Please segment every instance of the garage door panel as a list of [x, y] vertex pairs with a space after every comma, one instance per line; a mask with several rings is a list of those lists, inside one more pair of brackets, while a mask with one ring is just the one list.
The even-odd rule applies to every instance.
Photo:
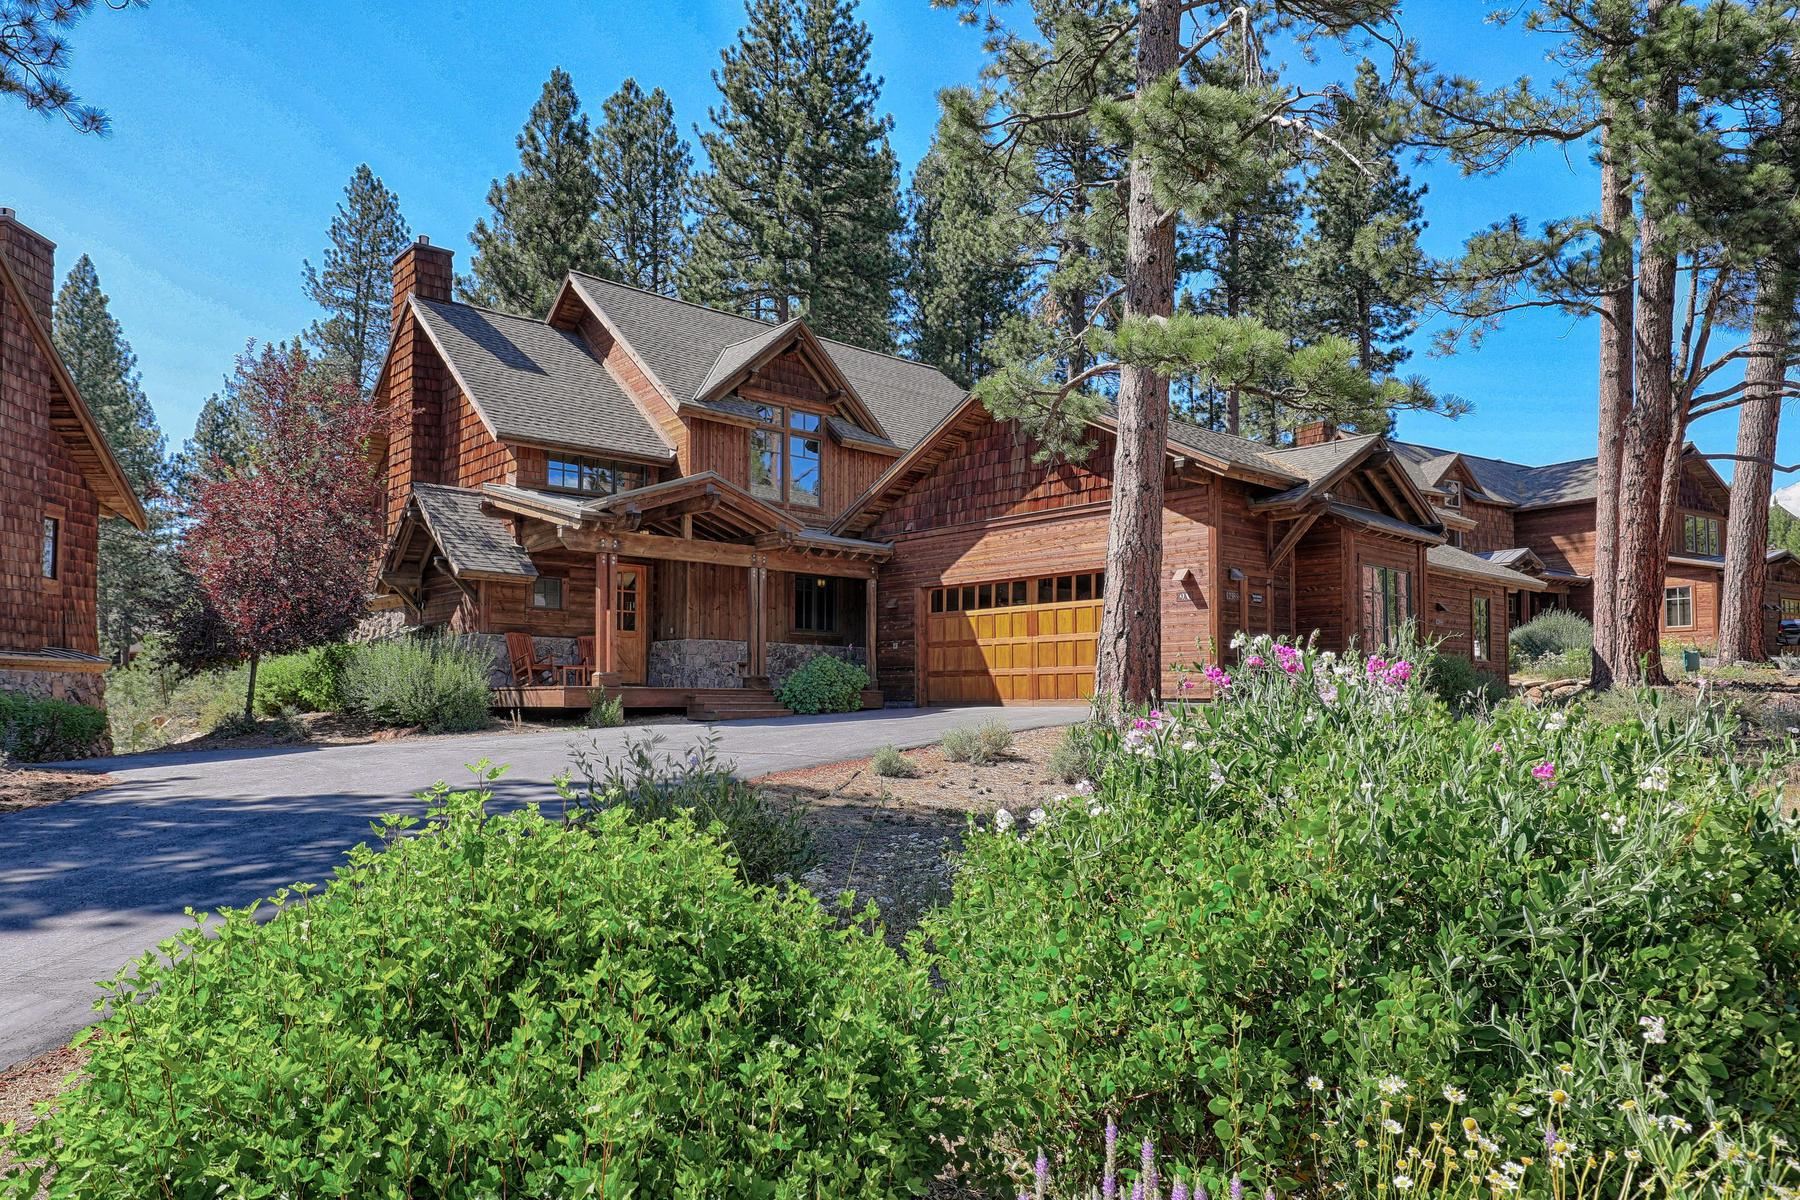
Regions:
[[[924, 624], [928, 637], [924, 652], [926, 696], [933, 703], [1026, 703], [1077, 702], [1091, 695], [1101, 608], [1099, 571], [1041, 580], [950, 586], [932, 594], [932, 603], [952, 607], [986, 603], [993, 608], [930, 613]], [[1008, 602], [1039, 597], [1041, 603]]]

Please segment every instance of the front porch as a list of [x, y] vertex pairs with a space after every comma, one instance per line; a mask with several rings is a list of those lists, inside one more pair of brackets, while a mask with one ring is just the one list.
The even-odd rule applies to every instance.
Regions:
[[875, 678], [876, 572], [892, 551], [886, 544], [828, 535], [710, 472], [601, 497], [585, 497], [498, 484], [448, 497], [448, 489], [417, 489], [386, 561], [382, 579], [404, 604], [413, 624], [438, 625], [490, 642], [495, 654], [493, 706], [504, 709], [576, 709], [588, 707], [597, 689], [620, 697], [630, 709], [681, 709], [708, 719], [727, 714], [769, 715], [782, 711], [773, 696], [788, 675], [819, 653], [853, 661]]

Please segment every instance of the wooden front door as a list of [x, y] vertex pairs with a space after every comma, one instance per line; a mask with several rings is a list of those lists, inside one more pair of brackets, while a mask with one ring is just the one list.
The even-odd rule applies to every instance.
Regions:
[[1102, 573], [1093, 572], [931, 589], [926, 595], [925, 702], [931, 704], [1003, 703], [1008, 704], [1076, 702], [1091, 697], [1103, 590]]
[[650, 591], [649, 567], [634, 563], [619, 563], [614, 572], [614, 663], [622, 684], [641, 685], [646, 682]]

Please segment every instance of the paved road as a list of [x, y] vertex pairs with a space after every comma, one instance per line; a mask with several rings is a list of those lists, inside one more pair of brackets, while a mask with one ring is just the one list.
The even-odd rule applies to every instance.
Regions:
[[[455, 785], [471, 779], [464, 765], [485, 758], [511, 767], [496, 787], [496, 808], [555, 796], [550, 780], [568, 767], [571, 747], [593, 744], [601, 757], [622, 747], [626, 735], [647, 731], [629, 728], [595, 732], [483, 733], [358, 746], [140, 755], [70, 764], [110, 772], [118, 783], [98, 792], [34, 810], [0, 815], [0, 1069], [60, 1044], [93, 1019], [94, 984], [188, 923], [182, 910], [244, 905], [292, 882], [324, 880], [381, 813], [419, 810], [411, 794], [441, 778]], [[933, 743], [949, 727], [1000, 716], [1017, 729], [1067, 724], [1086, 712], [1062, 707], [983, 710], [897, 709], [838, 716], [735, 722], [719, 726], [720, 754], [746, 776], [864, 756], [885, 743], [904, 748]], [[681, 723], [663, 730], [672, 748], [685, 748], [702, 731]]]

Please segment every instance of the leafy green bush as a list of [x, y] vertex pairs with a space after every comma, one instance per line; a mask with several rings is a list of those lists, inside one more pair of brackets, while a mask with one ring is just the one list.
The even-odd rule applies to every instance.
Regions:
[[419, 726], [431, 731], [465, 731], [485, 728], [489, 722], [489, 677], [493, 655], [483, 644], [458, 636], [430, 636], [358, 643], [352, 646], [342, 674], [342, 692], [348, 708], [389, 725]]
[[265, 660], [258, 664], [255, 706], [261, 716], [274, 716], [288, 708], [302, 712], [337, 712], [345, 707], [342, 683], [345, 669], [354, 651], [351, 645], [334, 644]]
[[1161, 1136], [1180, 1160], [1240, 1163], [1257, 1188], [1305, 1173], [1314, 1161], [1304, 1119], [1320, 1102], [1308, 1082], [1371, 1103], [1389, 1077], [1422, 1096], [1450, 1087], [1511, 1102], [1467, 1111], [1508, 1147], [1542, 1145], [1542, 1120], [1576, 1112], [1599, 1133], [1619, 1131], [1623, 1100], [1703, 1126], [1709, 1107], [1788, 1127], [1800, 1074], [1800, 831], [1762, 775], [1717, 752], [1725, 731], [1711, 712], [1613, 725], [1507, 703], [1489, 719], [1456, 718], [1420, 688], [1416, 663], [1348, 658], [1265, 644], [1232, 675], [1220, 671], [1220, 703], [1147, 716], [1107, 737], [1093, 791], [1050, 806], [1044, 818], [969, 833], [952, 901], [925, 923], [954, 1023], [955, 1050], [982, 1123], [969, 1145], [990, 1157], [1041, 1145], [1092, 1165], [1102, 1113]]
[[121, 751], [151, 750], [216, 730], [223, 722], [241, 718], [243, 699], [248, 684], [246, 664], [222, 670], [191, 672], [177, 662], [163, 635], [146, 637], [142, 652], [127, 666], [108, 672], [107, 713], [114, 746]]
[[604, 691], [596, 690], [585, 723], [591, 728], [612, 728], [620, 726], [624, 723], [624, 707], [622, 697], [606, 695]]
[[829, 654], [821, 653], [815, 655], [785, 679], [777, 693], [777, 698], [782, 705], [799, 714], [811, 714], [858, 711], [862, 706], [861, 693], [869, 685], [869, 677], [863, 668]]
[[1052, 750], [1047, 762], [1048, 773], [1054, 778], [1066, 784], [1072, 784], [1091, 778], [1095, 768], [1096, 746], [1096, 730], [1091, 724], [1083, 723], [1068, 728]]
[[1510, 647], [1527, 663], [1558, 656], [1570, 651], [1590, 652], [1593, 645], [1593, 627], [1589, 620], [1577, 613], [1561, 609], [1549, 609], [1530, 621], [1511, 630], [1509, 637]]
[[[334, 882], [299, 905], [278, 894], [272, 922], [242, 908], [164, 944], [175, 961], [147, 954], [119, 977], [84, 1079], [11, 1148], [15, 1157], [55, 1169], [54, 1195], [76, 1200], [137, 1196], [428, 1196], [456, 1200], [504, 1196], [911, 1196], [923, 1193], [942, 1160], [937, 1098], [945, 1094], [929, 975], [859, 926], [841, 930], [805, 891], [745, 886], [717, 845], [682, 822], [636, 822], [617, 809], [568, 825], [528, 810], [485, 818], [483, 793], [442, 794], [420, 836], [397, 836], [413, 819], [388, 825], [385, 850], [358, 846]], [[38, 1191], [42, 1166], [0, 1168], [0, 1196], [22, 1200]]]
[[904, 755], [891, 745], [884, 745], [876, 750], [871, 761], [873, 769], [878, 776], [890, 778], [916, 778], [919, 774], [917, 767]]
[[991, 765], [1009, 752], [1013, 744], [1014, 734], [1004, 720], [996, 718], [979, 726], [958, 726], [946, 731], [941, 741], [941, 749], [947, 760], [954, 762], [965, 762], [974, 765]]
[[817, 860], [816, 848], [802, 803], [738, 780], [717, 757], [717, 732], [709, 732], [680, 758], [662, 751], [662, 734], [627, 739], [621, 758], [595, 758], [580, 747], [572, 754], [573, 773], [558, 782], [563, 799], [580, 812], [623, 807], [645, 821], [687, 816], [701, 830], [713, 830], [731, 849], [747, 882], [765, 884], [797, 876]]
[[86, 757], [107, 751], [108, 723], [104, 711], [73, 702], [0, 691], [0, 754], [16, 762], [44, 762]]
[[1476, 711], [1498, 703], [1507, 697], [1507, 688], [1493, 675], [1479, 669], [1469, 660], [1456, 655], [1440, 655], [1431, 661], [1426, 684], [1436, 696], [1455, 711]]

